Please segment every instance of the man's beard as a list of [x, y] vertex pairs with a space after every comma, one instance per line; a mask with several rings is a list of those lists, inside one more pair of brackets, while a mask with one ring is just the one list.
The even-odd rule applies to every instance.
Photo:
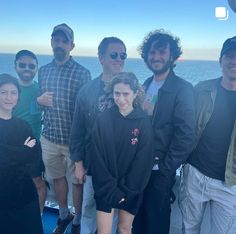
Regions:
[[30, 76], [26, 76], [22, 73], [18, 73], [19, 78], [23, 81], [27, 82], [28, 81], [32, 81], [34, 79], [35, 75], [36, 74], [31, 73], [31, 75]]
[[54, 57], [57, 61], [64, 61], [64, 60], [66, 57], [66, 51], [59, 47], [56, 47], [53, 49]]
[[170, 58], [164, 65], [162, 68], [157, 70], [158, 69], [152, 68], [152, 67], [148, 62], [147, 64], [148, 68], [155, 74], [153, 75], [159, 75], [163, 74], [169, 70], [169, 69], [173, 67], [172, 61]]

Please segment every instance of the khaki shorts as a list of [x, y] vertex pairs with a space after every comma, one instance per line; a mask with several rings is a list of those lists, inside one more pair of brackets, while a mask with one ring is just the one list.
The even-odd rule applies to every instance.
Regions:
[[70, 177], [73, 184], [78, 184], [79, 182], [77, 178], [75, 176], [75, 163], [71, 160], [70, 159], [69, 146], [65, 145], [56, 144], [46, 139], [45, 137], [41, 136], [42, 156], [45, 167], [46, 176], [49, 178], [54, 179], [58, 179], [63, 177], [66, 176], [68, 170], [68, 172]]

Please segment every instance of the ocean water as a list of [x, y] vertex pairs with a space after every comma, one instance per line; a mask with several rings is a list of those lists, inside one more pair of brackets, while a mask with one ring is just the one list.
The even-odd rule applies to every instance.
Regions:
[[[199, 61], [189, 60], [187, 61], [177, 61], [175, 69], [176, 74], [189, 81], [194, 85], [200, 81], [211, 79], [221, 76], [221, 72], [219, 64], [217, 61]], [[124, 70], [135, 73], [141, 83], [148, 77], [152, 74], [148, 69], [144, 63], [142, 59], [137, 59], [131, 58], [126, 60], [125, 66]], [[97, 57], [90, 57], [74, 56], [75, 60], [90, 70], [91, 74], [93, 78], [97, 77], [102, 71], [101, 66]], [[8, 73], [16, 76], [14, 68], [14, 54], [0, 54], [0, 73]], [[37, 55], [40, 66], [44, 65], [50, 62], [54, 58], [49, 55]]]

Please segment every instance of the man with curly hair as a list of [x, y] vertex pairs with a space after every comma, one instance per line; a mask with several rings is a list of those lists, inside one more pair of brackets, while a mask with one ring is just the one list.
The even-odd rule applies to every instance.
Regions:
[[176, 169], [186, 160], [193, 147], [195, 123], [195, 114], [193, 88], [190, 83], [175, 75], [173, 70], [175, 66], [176, 61], [182, 53], [179, 43], [179, 38], [173, 36], [163, 30], [157, 30], [148, 34], [140, 47], [140, 52], [141, 56], [148, 67], [154, 74], [143, 83], [146, 95], [144, 103], [144, 108], [151, 117], [154, 134], [154, 155], [155, 161], [152, 170], [151, 177], [144, 193], [144, 197], [142, 206], [134, 221], [133, 230], [133, 234], [165, 234], [169, 233], [170, 222], [171, 204], [175, 199], [172, 190], [175, 180]]

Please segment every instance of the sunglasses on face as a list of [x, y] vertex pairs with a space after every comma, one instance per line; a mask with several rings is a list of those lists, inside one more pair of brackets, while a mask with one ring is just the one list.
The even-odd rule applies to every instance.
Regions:
[[116, 52], [112, 52], [109, 54], [111, 59], [116, 60], [118, 57], [118, 55], [121, 60], [125, 60], [127, 58], [127, 54], [124, 52], [120, 53]]
[[37, 66], [38, 65], [32, 64], [28, 64], [20, 62], [18, 63], [17, 64], [20, 69], [26, 69], [24, 68], [28, 67], [28, 69], [33, 70], [35, 70]]

